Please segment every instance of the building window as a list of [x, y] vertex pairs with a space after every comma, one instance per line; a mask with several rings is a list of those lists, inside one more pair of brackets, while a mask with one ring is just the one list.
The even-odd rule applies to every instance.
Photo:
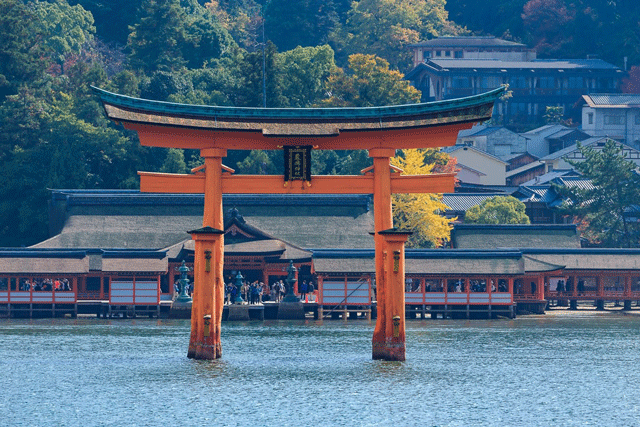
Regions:
[[461, 59], [459, 58], [463, 58], [463, 51], [455, 51], [454, 54], [454, 58]]
[[450, 57], [451, 55], [451, 51], [445, 51], [445, 56]]
[[612, 115], [605, 115], [604, 118], [604, 124], [607, 125], [622, 125], [623, 123], [623, 117], [620, 115], [616, 115], [610, 114]]
[[593, 123], [593, 121], [594, 113], [591, 112], [587, 114], [588, 118], [588, 124], [592, 125]]
[[550, 89], [555, 88], [556, 83], [556, 79], [553, 77], [540, 77], [538, 80], [537, 88], [544, 89]]
[[426, 58], [430, 58], [431, 56], [431, 51], [425, 51], [423, 52], [423, 56], [426, 60]]
[[584, 79], [581, 77], [569, 77], [568, 82], [569, 88], [574, 89], [580, 89], [584, 87]]
[[509, 79], [509, 85], [513, 88], [517, 88], [521, 89], [523, 88], [527, 88], [527, 81], [526, 77], [522, 76], [511, 76]]
[[438, 50], [436, 52], [435, 50], [435, 55], [439, 57], [440, 56], [442, 56], [442, 52]]
[[485, 76], [487, 75], [480, 77], [480, 87], [486, 89], [493, 89], [499, 87], [502, 83], [502, 81], [500, 77], [496, 76]]
[[471, 86], [470, 78], [468, 77], [453, 77], [452, 81], [452, 85], [454, 89], [457, 89], [470, 88]]

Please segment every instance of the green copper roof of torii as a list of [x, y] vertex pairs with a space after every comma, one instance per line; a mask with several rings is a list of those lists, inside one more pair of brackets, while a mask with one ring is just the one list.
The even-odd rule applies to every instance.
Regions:
[[103, 103], [113, 105], [120, 108], [150, 112], [165, 115], [174, 115], [207, 118], [228, 118], [254, 120], [258, 119], [275, 120], [336, 120], [363, 119], [367, 120], [428, 114], [435, 114], [493, 103], [500, 96], [506, 91], [506, 87], [502, 86], [485, 93], [462, 98], [423, 103], [372, 107], [314, 108], [263, 108], [195, 105], [166, 102], [136, 98], [109, 92], [92, 86], [93, 90], [97, 93]]

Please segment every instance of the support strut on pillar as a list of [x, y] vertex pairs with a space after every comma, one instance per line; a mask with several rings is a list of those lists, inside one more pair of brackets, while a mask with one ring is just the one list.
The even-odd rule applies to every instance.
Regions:
[[411, 232], [400, 231], [396, 229], [389, 229], [376, 233], [382, 238], [383, 250], [382, 254], [384, 273], [384, 284], [385, 288], [383, 310], [378, 309], [378, 316], [376, 326], [383, 332], [384, 342], [376, 342], [374, 338], [372, 355], [374, 359], [401, 361], [405, 360], [405, 268], [404, 244]]

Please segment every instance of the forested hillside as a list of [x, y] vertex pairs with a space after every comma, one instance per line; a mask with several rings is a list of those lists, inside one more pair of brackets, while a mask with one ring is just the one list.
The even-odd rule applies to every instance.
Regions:
[[[406, 45], [440, 35], [489, 34], [520, 40], [540, 49], [540, 56], [582, 57], [593, 53], [620, 66], [625, 55], [632, 65], [640, 63], [638, 29], [639, 13], [634, 1], [576, 0], [496, 0], [489, 2], [454, 0], [299, 0], [60, 0], [42, 1], [0, 0], [0, 242], [0, 246], [29, 245], [47, 237], [47, 188], [138, 188], [137, 170], [184, 172], [200, 163], [198, 152], [140, 147], [135, 135], [107, 121], [89, 86], [93, 85], [124, 94], [166, 101], [202, 104], [280, 107], [365, 106], [417, 102], [420, 94], [402, 78], [409, 69], [411, 56]], [[322, 152], [314, 154], [314, 173], [356, 173], [370, 162], [365, 152]], [[242, 173], [279, 173], [282, 162], [276, 152], [231, 152], [225, 163]]]

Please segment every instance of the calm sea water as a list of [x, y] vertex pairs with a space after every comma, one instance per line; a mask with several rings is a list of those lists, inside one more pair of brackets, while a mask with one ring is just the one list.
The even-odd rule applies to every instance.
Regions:
[[223, 359], [213, 362], [187, 360], [188, 321], [79, 319], [18, 321], [0, 320], [0, 424], [10, 426], [196, 426], [205, 425], [272, 426], [636, 426], [640, 425], [640, 317], [592, 313], [562, 314], [494, 321], [455, 321], [439, 320], [409, 321], [407, 327], [407, 363], [374, 361], [370, 359], [373, 324], [361, 321], [223, 323]]

